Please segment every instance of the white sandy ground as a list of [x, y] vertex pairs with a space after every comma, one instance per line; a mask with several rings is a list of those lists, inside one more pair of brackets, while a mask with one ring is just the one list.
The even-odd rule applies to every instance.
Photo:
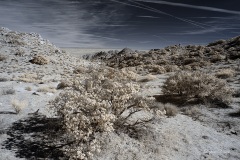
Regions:
[[[239, 98], [236, 98], [230, 109], [208, 108], [204, 106], [198, 106], [202, 113], [198, 120], [180, 113], [176, 116], [171, 118], [163, 117], [153, 122], [146, 131], [142, 133], [142, 138], [138, 140], [129, 137], [122, 133], [118, 135], [114, 133], [105, 134], [104, 136], [98, 137], [104, 144], [101, 153], [95, 156], [95, 159], [102, 160], [129, 160], [133, 159], [140, 160], [186, 160], [213, 159], [219, 160], [228, 159], [240, 159], [240, 117], [228, 117], [228, 113], [236, 112], [239, 108]], [[71, 74], [75, 66], [82, 65], [86, 66], [91, 65], [96, 65], [84, 60], [76, 58], [72, 55], [77, 55], [82, 54], [83, 50], [69, 49], [65, 49], [69, 55], [60, 52], [55, 54], [56, 47], [43, 40], [39, 42], [39, 38], [31, 38], [31, 36], [26, 36], [28, 45], [23, 48], [28, 56], [20, 57], [13, 56], [15, 47], [10, 47], [4, 44], [0, 45], [0, 52], [9, 56], [7, 61], [0, 62], [0, 78], [8, 78], [7, 82], [0, 82], [0, 113], [7, 112], [15, 112], [11, 103], [12, 99], [24, 100], [28, 102], [27, 106], [21, 110], [20, 114], [0, 114], [0, 160], [11, 160], [26, 159], [16, 157], [17, 148], [10, 150], [5, 148], [4, 143], [9, 137], [7, 130], [13, 123], [25, 118], [37, 110], [44, 115], [51, 116], [50, 112], [47, 105], [49, 101], [53, 99], [60, 91], [54, 93], [44, 92], [37, 92], [37, 89], [46, 86], [56, 87], [61, 80], [67, 78], [66, 74]], [[161, 93], [160, 87], [168, 76], [168, 73], [163, 75], [157, 75], [155, 79], [146, 83], [142, 83], [142, 94], [151, 96]], [[32, 57], [33, 50], [48, 56], [52, 59], [52, 63], [42, 66], [31, 64], [27, 61]], [[43, 84], [35, 81], [31, 82], [21, 82], [17, 80], [18, 75], [37, 72], [42, 74], [41, 80]], [[222, 121], [231, 123], [231, 129], [217, 125]], [[6, 95], [1, 93], [9, 89], [15, 90], [15, 94], [10, 94]], [[231, 83], [236, 88], [240, 88], [238, 81], [240, 77], [235, 77], [236, 81]], [[25, 87], [31, 87], [32, 91], [27, 91]], [[13, 61], [14, 57], [18, 59], [18, 63]], [[238, 132], [237, 135], [231, 133], [230, 131]]]

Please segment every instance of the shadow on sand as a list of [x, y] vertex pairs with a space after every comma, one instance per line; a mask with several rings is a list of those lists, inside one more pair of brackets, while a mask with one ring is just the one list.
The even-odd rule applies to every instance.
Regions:
[[228, 114], [232, 117], [236, 117], [240, 118], [240, 109], [239, 111], [230, 113]]
[[63, 140], [63, 135], [62, 127], [58, 118], [47, 118], [46, 116], [39, 114], [34, 114], [22, 120], [16, 122], [8, 129], [7, 134], [10, 137], [3, 143], [4, 148], [15, 151], [16, 157], [30, 159], [59, 159], [64, 156], [63, 152], [60, 150], [63, 146], [64, 141]]
[[182, 106], [193, 104], [191, 105], [196, 104], [202, 103], [197, 99], [193, 99], [189, 100], [186, 98], [180, 96], [174, 95], [155, 95], [153, 96], [156, 100], [156, 101], [160, 102], [164, 104], [169, 103], [173, 104], [179, 107], [184, 107]]
[[205, 101], [198, 98], [190, 98], [184, 97], [177, 95], [156, 95], [152, 96], [156, 99], [156, 101], [160, 102], [164, 104], [169, 103], [173, 104], [179, 107], [183, 107], [189, 105], [204, 104], [212, 108], [227, 108], [231, 107], [227, 104], [218, 100], [205, 99]]

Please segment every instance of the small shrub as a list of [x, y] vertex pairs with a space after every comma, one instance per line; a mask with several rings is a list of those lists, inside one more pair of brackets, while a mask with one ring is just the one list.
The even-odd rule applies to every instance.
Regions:
[[235, 71], [232, 69], [221, 69], [223, 70], [219, 70], [215, 75], [216, 77], [224, 79], [232, 77], [235, 75]]
[[138, 79], [138, 82], [148, 82], [153, 80], [157, 78], [156, 77], [150, 74], [147, 75], [142, 77]]
[[195, 106], [193, 107], [188, 107], [183, 109], [183, 113], [191, 117], [197, 117], [201, 112], [199, 108]]
[[235, 97], [240, 97], [240, 89], [239, 89], [235, 91], [233, 95]]
[[227, 103], [231, 102], [233, 91], [227, 84], [226, 81], [219, 79], [212, 75], [195, 71], [197, 72], [179, 72], [174, 75], [169, 77], [164, 84], [162, 88], [162, 90], [163, 94], [168, 95], [177, 95], [182, 97], [183, 98], [187, 99], [196, 98], [202, 101], [208, 100], [213, 101], [217, 101], [225, 103]]
[[15, 94], [15, 90], [13, 89], [5, 89], [7, 90], [3, 90], [3, 95], [6, 95]]
[[186, 65], [182, 67], [184, 69], [182, 70], [187, 70], [191, 71], [192, 69], [193, 68], [189, 65]]
[[176, 65], [165, 65], [164, 67], [167, 73], [168, 72], [174, 72], [179, 70], [179, 67]]
[[222, 55], [217, 54], [216, 55], [212, 55], [211, 59], [209, 60], [213, 63], [215, 63], [224, 59], [224, 58], [220, 56]]
[[24, 88], [26, 89], [24, 90], [31, 91], [32, 91], [32, 88], [29, 86]]
[[188, 65], [197, 61], [196, 58], [185, 58], [183, 62], [184, 65]]
[[164, 108], [166, 112], [166, 114], [168, 117], [172, 117], [177, 115], [178, 111], [178, 109], [175, 105], [171, 104], [166, 104], [165, 103]]
[[20, 49], [17, 49], [15, 53], [16, 56], [24, 56], [25, 53], [24, 50]]
[[28, 62], [30, 62], [34, 64], [43, 65], [50, 63], [49, 62], [49, 60], [45, 57], [41, 55], [36, 55], [38, 56], [34, 56], [33, 59]]
[[51, 93], [55, 93], [56, 91], [57, 90], [53, 87], [40, 87], [42, 88], [38, 88], [37, 91], [37, 92], [41, 92], [48, 93], [46, 92]]
[[71, 86], [70, 82], [66, 81], [64, 81], [60, 82], [57, 86], [57, 89], [63, 89], [67, 87], [70, 87]]
[[36, 73], [27, 73], [25, 74], [24, 74], [20, 76], [17, 78], [14, 79], [16, 80], [30, 83], [33, 82], [40, 82], [41, 79], [40, 78]]
[[78, 67], [74, 69], [73, 73], [78, 74], [82, 74], [86, 72], [86, 68], [82, 66], [78, 66]]
[[164, 67], [157, 65], [144, 65], [144, 68], [148, 69], [148, 71], [152, 73], [161, 74], [166, 73], [166, 71]]
[[0, 61], [3, 61], [7, 59], [8, 58], [4, 55], [0, 54]]
[[6, 78], [0, 77], [0, 82], [4, 82], [8, 81], [8, 78]]
[[122, 74], [122, 76], [132, 81], [136, 81], [136, 80], [138, 76], [138, 74], [137, 74], [135, 69], [130, 67], [128, 68], [123, 68], [120, 70], [121, 71], [117, 73]]
[[15, 99], [14, 98], [11, 102], [12, 105], [16, 113], [16, 114], [20, 113], [20, 111], [28, 105], [28, 102], [24, 100], [22, 101]]

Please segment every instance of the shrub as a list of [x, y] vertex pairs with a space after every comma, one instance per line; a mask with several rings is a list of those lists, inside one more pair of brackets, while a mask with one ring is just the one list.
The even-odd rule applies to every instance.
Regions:
[[47, 86], [43, 87], [39, 88], [38, 87], [37, 92], [43, 92], [47, 93], [47, 92], [51, 93], [55, 93], [56, 91], [55, 87], [50, 87]]
[[150, 65], [144, 65], [144, 68], [147, 69], [148, 69], [148, 71], [152, 73], [161, 74], [166, 73], [166, 71], [164, 67], [158, 65], [154, 65], [148, 64]]
[[23, 49], [18, 48], [15, 53], [16, 56], [24, 56], [25, 52]]
[[240, 97], [240, 89], [239, 89], [235, 91], [233, 95], [235, 97]]
[[86, 72], [86, 68], [82, 66], [79, 66], [75, 68], [73, 72], [73, 73], [78, 74], [82, 74]]
[[20, 111], [28, 105], [28, 102], [24, 100], [22, 101], [15, 99], [13, 99], [12, 102], [11, 102], [14, 109], [16, 113], [16, 114], [20, 113]]
[[196, 71], [197, 72], [179, 72], [174, 75], [169, 77], [164, 84], [162, 90], [164, 95], [177, 95], [187, 99], [196, 98], [202, 101], [208, 100], [213, 101], [217, 101], [225, 103], [229, 103], [230, 102], [232, 97], [233, 91], [230, 87], [228, 87], [225, 81], [217, 78], [215, 76], [208, 74]]
[[165, 104], [164, 106], [165, 112], [166, 110], [166, 114], [168, 117], [172, 117], [177, 115], [178, 111], [177, 107], [175, 105], [171, 104], [167, 103], [169, 104]]
[[216, 55], [212, 55], [211, 59], [209, 60], [213, 63], [215, 63], [224, 59], [223, 58], [221, 55], [217, 54]]
[[40, 82], [41, 79], [39, 75], [35, 73], [26, 73], [24, 74], [19, 76], [18, 78], [14, 79], [15, 80], [21, 81], [29, 83], [34, 82]]
[[148, 75], [140, 77], [138, 80], [138, 82], [148, 82], [156, 79], [156, 76], [149, 74]]
[[50, 63], [49, 62], [49, 60], [45, 57], [41, 55], [36, 55], [38, 56], [34, 56], [32, 60], [28, 61], [34, 64], [42, 65]]
[[182, 110], [184, 114], [189, 116], [195, 118], [201, 114], [201, 112], [199, 108], [199, 106], [195, 106], [193, 107], [187, 107], [182, 109]]
[[233, 77], [235, 75], [235, 71], [232, 69], [221, 69], [223, 70], [219, 70], [215, 75], [216, 77], [225, 79], [228, 78]]
[[0, 77], [0, 82], [4, 82], [8, 81], [8, 78]]
[[0, 61], [3, 61], [7, 59], [8, 58], [4, 55], [0, 54]]
[[3, 90], [3, 95], [6, 95], [15, 94], [15, 90], [11, 88], [9, 89], [7, 89]]
[[24, 88], [26, 89], [24, 90], [31, 91], [32, 91], [32, 88], [29, 86]]
[[139, 117], [137, 120], [130, 120], [137, 112], [144, 111], [149, 111], [149, 106], [151, 103], [151, 99], [144, 98], [136, 95], [139, 89], [139, 85], [129, 82], [128, 78], [119, 75], [124, 75], [125, 73], [112, 69], [101, 68], [99, 69], [94, 69], [89, 73], [90, 75], [87, 79], [83, 80], [79, 78], [74, 78], [71, 87], [65, 88], [65, 92], [63, 92], [53, 101], [51, 103], [52, 108], [56, 111], [57, 115], [61, 118], [70, 139], [71, 143], [64, 148], [65, 153], [72, 159], [91, 159], [94, 152], [100, 152], [100, 146], [93, 136], [97, 133], [106, 132], [111, 132], [115, 130], [136, 126], [146, 123], [152, 119], [150, 118]]
[[164, 67], [167, 73], [168, 72], [174, 72], [179, 70], [179, 67], [176, 65], [165, 65]]
[[57, 89], [63, 89], [67, 87], [70, 87], [71, 86], [70, 82], [66, 81], [64, 81], [60, 82], [57, 86]]

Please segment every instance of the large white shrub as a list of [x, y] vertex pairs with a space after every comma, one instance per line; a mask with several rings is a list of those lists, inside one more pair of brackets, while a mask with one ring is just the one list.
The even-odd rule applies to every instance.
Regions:
[[226, 81], [219, 79], [212, 75], [197, 71], [195, 72], [178, 72], [174, 75], [169, 77], [164, 84], [162, 88], [163, 94], [168, 95], [177, 95], [181, 96], [186, 99], [191, 98], [197, 98], [204, 101], [205, 100], [216, 100], [220, 102], [226, 103], [230, 102], [232, 97], [233, 91], [227, 84]]
[[139, 118], [135, 121], [130, 120], [135, 113], [142, 111], [150, 111], [149, 105], [152, 101], [152, 99], [144, 98], [137, 95], [139, 89], [138, 85], [128, 81], [133, 75], [125, 76], [126, 72], [102, 68], [96, 69], [92, 68], [88, 73], [88, 78], [83, 80], [80, 78], [76, 78], [72, 80], [72, 86], [67, 88], [51, 103], [58, 116], [60, 116], [68, 134], [68, 137], [72, 142], [67, 145], [64, 150], [71, 159], [87, 159], [91, 158], [94, 152], [100, 151], [100, 147], [98, 143], [94, 138], [94, 134], [100, 132], [110, 132], [121, 127], [125, 127], [137, 125], [151, 120], [151, 118]]

